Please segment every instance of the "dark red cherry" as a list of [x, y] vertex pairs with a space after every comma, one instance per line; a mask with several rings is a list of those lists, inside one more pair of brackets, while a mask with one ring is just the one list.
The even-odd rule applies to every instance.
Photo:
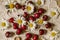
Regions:
[[27, 40], [31, 40], [28, 38], [24, 39]]
[[18, 29], [18, 24], [17, 23], [13, 23], [13, 27], [14, 29]]
[[38, 35], [34, 34], [33, 36], [33, 40], [38, 40]]
[[27, 38], [31, 38], [32, 36], [32, 34], [31, 33], [27, 33], [26, 36]]
[[39, 40], [37, 39], [32, 39], [35, 40]]
[[34, 21], [36, 19], [32, 16], [30, 16], [29, 19], [30, 20]]
[[11, 37], [15, 34], [12, 32], [6, 32], [5, 35], [7, 37]]
[[21, 5], [23, 6], [20, 8], [24, 10], [25, 9], [25, 5]]
[[37, 13], [35, 13], [34, 16], [35, 18], [39, 18], [41, 16]]
[[5, 35], [6, 37], [10, 37], [11, 33], [10, 32], [6, 32]]
[[26, 18], [28, 17], [28, 13], [26, 12], [25, 11], [23, 16]]
[[25, 18], [25, 22], [26, 20], [28, 23], [29, 19], [30, 18]]
[[15, 6], [16, 9], [20, 9], [22, 6], [18, 3], [16, 3]]
[[17, 29], [16, 34], [18, 35], [22, 33], [22, 29]]
[[46, 12], [46, 10], [42, 8], [38, 9], [38, 12], [41, 14], [45, 12]]
[[43, 18], [44, 21], [48, 20], [48, 16], [46, 15], [44, 15]]
[[22, 30], [26, 30], [27, 28], [27, 26], [25, 25], [23, 25], [21, 26]]
[[10, 18], [9, 21], [11, 23], [15, 22], [14, 21], [14, 18]]
[[47, 22], [49, 23], [45, 24], [46, 29], [47, 28], [51, 28], [51, 23]]
[[39, 32], [40, 35], [43, 35], [45, 31], [46, 30], [40, 29]]

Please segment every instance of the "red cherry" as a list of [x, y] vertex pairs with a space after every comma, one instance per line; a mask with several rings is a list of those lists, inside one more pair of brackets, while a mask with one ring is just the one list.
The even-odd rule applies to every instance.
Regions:
[[16, 34], [18, 35], [22, 33], [22, 30], [21, 29], [17, 29]]
[[23, 16], [26, 18], [28, 15], [27, 11], [26, 13], [25, 11]]
[[27, 38], [31, 38], [32, 36], [32, 34], [31, 33], [27, 33], [26, 36]]
[[10, 37], [11, 33], [10, 32], [6, 32], [5, 35], [6, 37]]
[[18, 29], [18, 24], [17, 23], [13, 23], [13, 27], [14, 29]]
[[40, 29], [39, 32], [40, 35], [43, 35], [45, 31], [42, 29]]
[[32, 16], [30, 16], [29, 19], [30, 20], [34, 21], [36, 19]]
[[22, 6], [18, 3], [16, 3], [15, 6], [16, 9], [20, 9]]
[[5, 35], [6, 37], [10, 37], [14, 36], [14, 33], [12, 32], [6, 32]]
[[41, 16], [37, 13], [35, 13], [34, 16], [35, 18], [39, 18]]
[[33, 40], [38, 40], [38, 35], [35, 34], [33, 37]]
[[27, 40], [31, 40], [28, 38], [24, 39]]
[[44, 21], [48, 20], [48, 16], [46, 15], [44, 15], [43, 18]]
[[44, 21], [48, 20], [48, 16], [46, 15], [44, 15], [43, 18]]
[[32, 39], [35, 40], [39, 40], [37, 39]]
[[47, 22], [49, 23], [45, 24], [46, 29], [47, 28], [51, 28], [51, 23]]
[[25, 9], [25, 5], [21, 5], [23, 6], [20, 8], [24, 10]]
[[25, 25], [23, 25], [21, 26], [22, 30], [26, 30], [27, 28], [27, 26]]
[[41, 14], [45, 12], [46, 10], [42, 8], [40, 8], [39, 10], [38, 8], [38, 12]]
[[25, 22], [26, 20], [28, 23], [29, 19], [30, 18], [25, 18]]
[[10, 18], [9, 21], [11, 23], [15, 22], [14, 21], [14, 18]]

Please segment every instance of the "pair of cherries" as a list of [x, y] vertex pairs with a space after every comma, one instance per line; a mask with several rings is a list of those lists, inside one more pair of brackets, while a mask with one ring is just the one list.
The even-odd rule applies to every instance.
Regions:
[[40, 17], [40, 15], [41, 15], [46, 12], [46, 10], [42, 8], [39, 8], [37, 13], [34, 13], [34, 16], [36, 19]]
[[21, 33], [27, 29], [27, 26], [26, 25], [22, 25], [20, 29], [19, 27], [16, 32], [17, 35], [21, 34]]
[[24, 10], [25, 9], [25, 5], [21, 5], [18, 3], [16, 3], [15, 6], [16, 9], [23, 9]]
[[36, 34], [32, 35], [31, 33], [27, 33], [26, 35], [26, 39], [24, 40], [30, 40], [31, 37], [33, 40], [38, 40], [38, 35]]
[[[43, 35], [47, 33], [47, 30], [41, 29], [39, 31], [40, 36], [41, 35]], [[51, 26], [51, 23], [47, 22], [49, 23], [45, 24], [46, 29], [47, 28], [51, 28], [52, 24]]]
[[14, 33], [12, 32], [7, 31], [5, 34], [6, 37], [8, 38], [14, 36]]

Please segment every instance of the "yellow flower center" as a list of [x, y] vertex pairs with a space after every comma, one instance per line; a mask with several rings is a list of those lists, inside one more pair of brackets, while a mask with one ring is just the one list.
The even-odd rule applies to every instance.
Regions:
[[27, 6], [27, 10], [30, 11], [31, 9], [31, 7], [29, 6]]
[[39, 24], [43, 24], [43, 20], [41, 19], [40, 19], [36, 22]]
[[39, 5], [41, 5], [41, 0], [38, 0], [37, 3]]
[[22, 20], [20, 19], [17, 20], [18, 24], [22, 24]]
[[14, 8], [14, 4], [10, 3], [9, 5], [10, 9]]
[[1, 24], [2, 27], [6, 26], [6, 24], [7, 23], [3, 22]]
[[54, 32], [52, 32], [51, 35], [53, 37], [57, 34]]
[[32, 28], [33, 26], [33, 24], [31, 23], [29, 23], [29, 27]]
[[51, 12], [51, 15], [54, 16], [56, 15], [56, 12]]

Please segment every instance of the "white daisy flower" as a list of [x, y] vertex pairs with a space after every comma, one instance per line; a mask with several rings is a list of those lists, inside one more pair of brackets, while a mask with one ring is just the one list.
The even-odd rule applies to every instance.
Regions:
[[24, 17], [18, 16], [20, 17], [16, 18], [15, 22], [16, 22], [20, 25], [24, 25], [22, 24], [26, 25], [26, 22]]
[[31, 19], [28, 23], [28, 30], [32, 31], [35, 30], [36, 25], [35, 22], [32, 22]]
[[9, 9], [11, 13], [12, 12], [14, 11], [14, 0], [13, 1], [11, 0], [7, 0], [4, 5], [5, 5], [5, 6], [8, 12]]
[[29, 2], [26, 6], [26, 11], [30, 14], [34, 12], [34, 5], [30, 3]]
[[40, 18], [36, 20], [36, 22], [38, 25], [47, 24], [47, 21], [43, 21], [43, 20], [44, 19]]
[[58, 36], [58, 32], [54, 30], [52, 32], [51, 30], [48, 34], [49, 38], [47, 39], [52, 40], [58, 40], [56, 39]]
[[44, 0], [35, 0], [35, 4], [38, 6], [40, 6], [44, 5]]
[[50, 10], [50, 14], [48, 14], [52, 17], [53, 17], [57, 18], [59, 14], [57, 10], [58, 9], [51, 8]]
[[9, 27], [9, 22], [5, 20], [0, 20], [0, 29], [3, 29], [1, 30], [6, 29]]

